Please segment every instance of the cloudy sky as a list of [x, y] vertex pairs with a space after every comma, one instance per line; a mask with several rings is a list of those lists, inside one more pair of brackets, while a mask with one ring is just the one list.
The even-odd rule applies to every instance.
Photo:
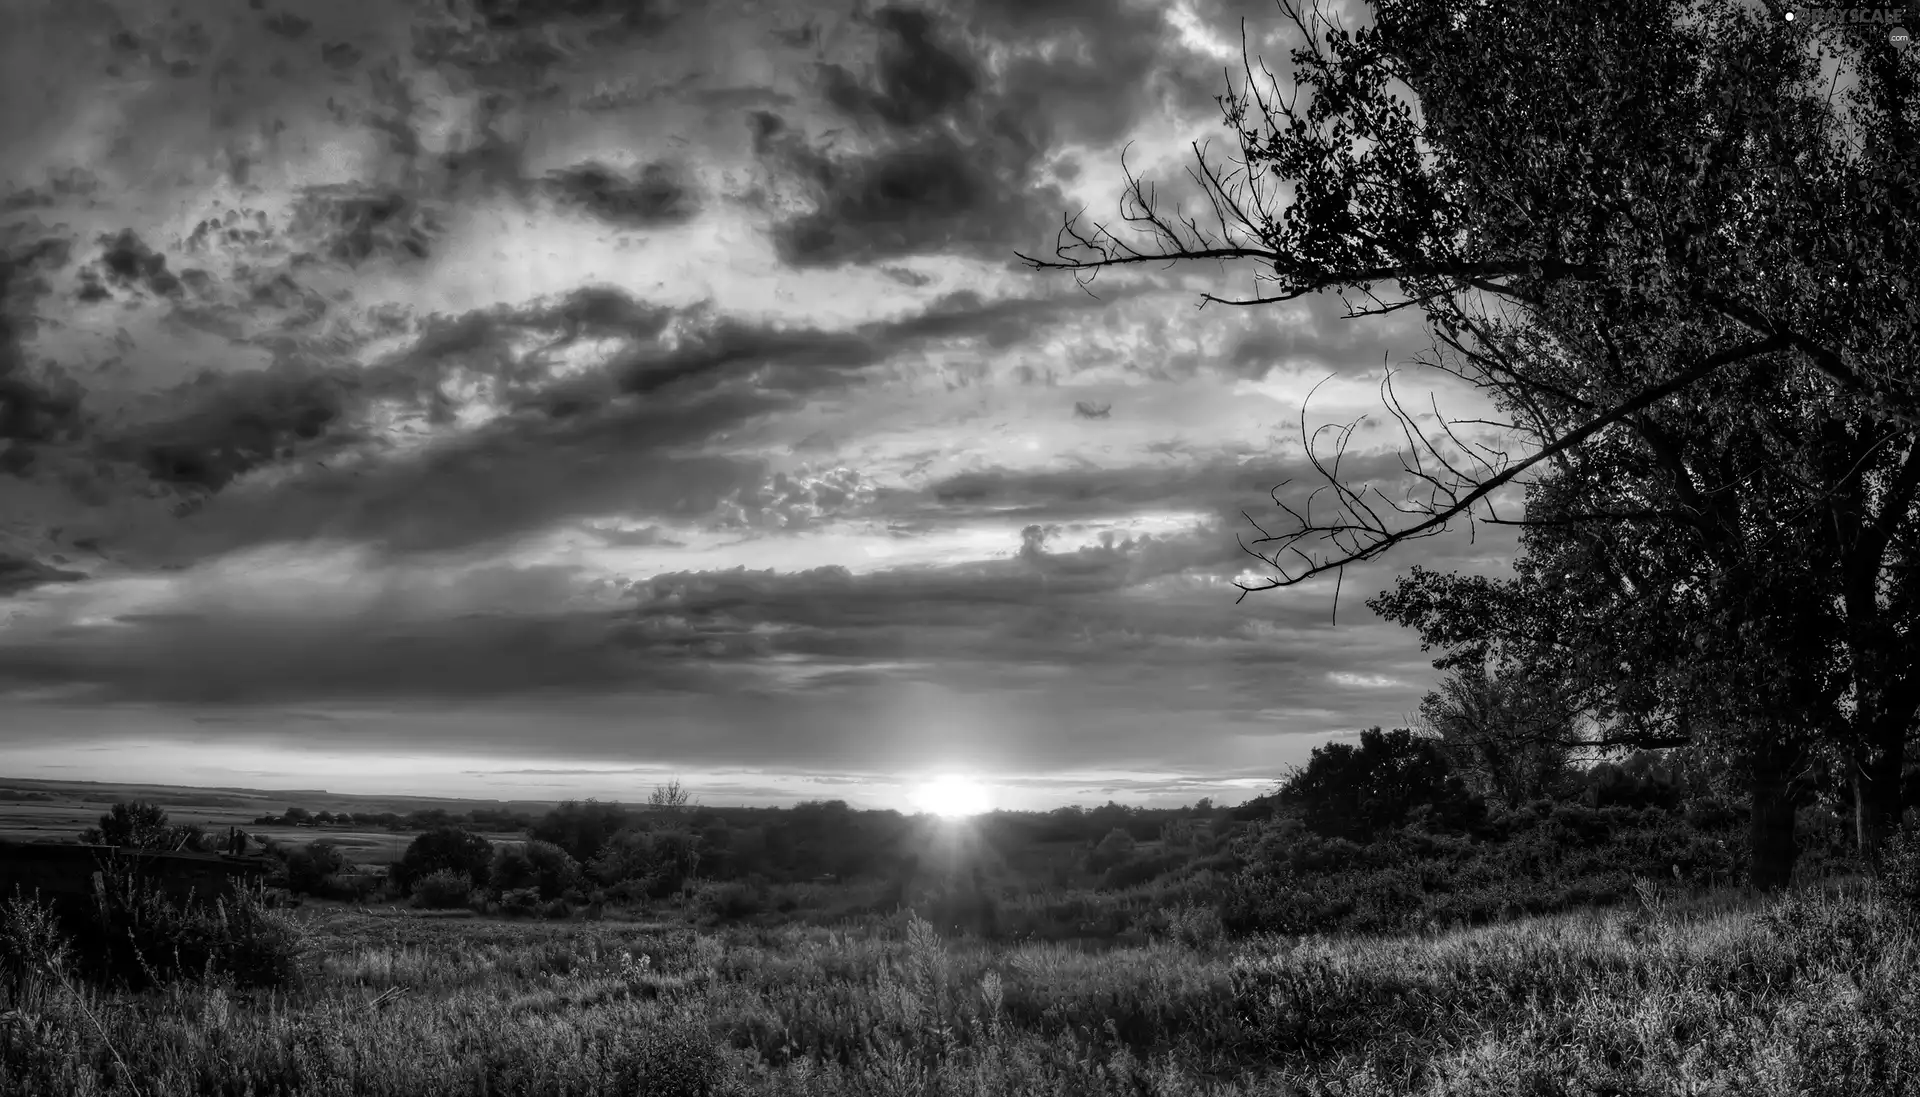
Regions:
[[[1076, 283], [1024, 269], [1012, 252], [1050, 250], [1063, 211], [1116, 209], [1122, 163], [1172, 182], [1190, 160], [1189, 141], [1224, 137], [1216, 105], [1246, 17], [1254, 48], [1283, 63], [1279, 20], [1265, 1], [990, 0], [925, 8], [679, 0], [3, 0], [0, 64], [0, 775], [533, 798], [634, 797], [674, 773], [711, 803], [830, 797], [889, 807], [936, 771], [981, 774], [1005, 806], [1244, 799], [1331, 736], [1403, 722], [1436, 677], [1416, 641], [1360, 605], [1405, 565], [1494, 568], [1510, 538], [1435, 538], [1346, 577], [1336, 623], [1331, 581], [1236, 600], [1245, 518], [1273, 514], [1268, 489], [1302, 473], [1301, 400], [1317, 381], [1312, 424], [1375, 413], [1355, 466], [1385, 477], [1399, 466], [1377, 384], [1429, 345], [1406, 315], [1348, 322], [1337, 298], [1258, 310], [1196, 309], [1197, 290], [1246, 288], [1245, 272], [1203, 268]], [[1433, 377], [1415, 372], [1403, 391], [1423, 405]]]

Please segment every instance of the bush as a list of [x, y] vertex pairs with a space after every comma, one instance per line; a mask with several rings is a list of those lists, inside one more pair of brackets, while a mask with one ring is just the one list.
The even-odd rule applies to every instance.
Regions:
[[753, 877], [745, 881], [733, 881], [711, 886], [700, 895], [700, 906], [713, 918], [723, 921], [746, 919], [762, 912], [767, 907], [770, 897], [770, 890], [765, 879]]
[[1220, 940], [1224, 932], [1224, 926], [1216, 910], [1197, 904], [1184, 902], [1163, 911], [1155, 921], [1154, 929], [1158, 935], [1189, 948], [1202, 949], [1211, 947]]
[[470, 893], [474, 890], [468, 875], [455, 869], [442, 869], [423, 876], [415, 882], [412, 893], [416, 904], [427, 909], [453, 909], [467, 905]]
[[323, 896], [330, 895], [338, 885], [329, 885], [330, 878], [344, 871], [346, 864], [345, 858], [332, 843], [323, 840], [308, 843], [305, 847], [288, 851], [285, 857], [286, 888], [293, 893]]
[[605, 1091], [617, 1097], [706, 1097], [719, 1091], [725, 1077], [726, 1059], [713, 1039], [698, 1023], [684, 1021], [623, 1033], [604, 1053], [611, 1086]]
[[268, 908], [268, 894], [261, 886], [238, 887], [225, 896], [176, 904], [155, 887], [122, 868], [109, 869], [89, 919], [74, 921], [76, 954], [82, 958], [85, 973], [106, 985], [123, 984], [135, 990], [209, 973], [231, 977], [238, 986], [289, 987], [298, 982], [298, 962], [304, 944], [292, 923]]
[[1331, 743], [1313, 750], [1308, 765], [1292, 773], [1280, 787], [1280, 806], [1299, 812], [1306, 826], [1320, 835], [1364, 841], [1378, 833], [1405, 825], [1415, 807], [1425, 806], [1430, 828], [1457, 832], [1475, 829], [1486, 817], [1485, 803], [1454, 773], [1439, 740], [1415, 736], [1406, 728], [1385, 732], [1377, 727], [1362, 731], [1359, 744]]
[[572, 906], [564, 898], [557, 898], [542, 905], [540, 912], [543, 917], [550, 920], [562, 920], [572, 917]]
[[493, 852], [492, 844], [482, 837], [457, 827], [443, 826], [415, 837], [401, 859], [389, 868], [390, 876], [401, 892], [410, 892], [422, 878], [443, 871], [456, 871], [468, 877], [468, 884], [461, 889], [462, 903], [467, 890], [487, 887]]
[[379, 882], [368, 875], [328, 875], [322, 882], [316, 894], [322, 897], [352, 902], [366, 902], [379, 891]]
[[619, 803], [603, 803], [589, 798], [585, 802], [569, 800], [550, 811], [529, 830], [532, 839], [553, 843], [566, 851], [575, 862], [583, 865], [589, 863], [611, 836], [628, 826], [632, 816]]
[[522, 917], [530, 917], [538, 913], [540, 906], [540, 897], [537, 889], [529, 887], [509, 890], [501, 894], [499, 901], [500, 912], [509, 916]]
[[584, 880], [581, 868], [565, 850], [550, 842], [534, 839], [519, 846], [503, 846], [496, 853], [492, 863], [490, 881], [492, 889], [500, 892], [530, 887], [538, 890], [543, 899], [552, 900], [577, 889]]
[[70, 945], [51, 904], [41, 901], [37, 892], [29, 897], [16, 888], [15, 894], [0, 904], [0, 973], [15, 986], [28, 972], [47, 962], [63, 968], [71, 959]]
[[1882, 847], [1878, 881], [1878, 889], [1892, 907], [1908, 918], [1920, 918], [1920, 834], [1905, 826], [1887, 838]]
[[604, 885], [638, 882], [648, 897], [663, 898], [681, 889], [682, 884], [692, 878], [700, 862], [700, 842], [696, 835], [681, 828], [641, 829], [636, 827], [624, 829], [610, 836], [591, 863], [592, 874]]
[[1129, 832], [1121, 828], [1113, 828], [1090, 853], [1087, 860], [1087, 869], [1095, 874], [1103, 873], [1130, 858], [1135, 850], [1136, 842]]

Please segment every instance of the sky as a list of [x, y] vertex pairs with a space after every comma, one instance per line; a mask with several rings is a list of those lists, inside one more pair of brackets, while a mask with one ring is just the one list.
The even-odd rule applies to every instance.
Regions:
[[1350, 320], [1333, 296], [1256, 309], [1196, 308], [1200, 290], [1245, 291], [1245, 270], [1147, 269], [1093, 284], [1027, 269], [1013, 253], [1049, 253], [1064, 213], [1113, 214], [1127, 166], [1177, 189], [1195, 142], [1228, 138], [1216, 104], [1242, 40], [1285, 74], [1282, 22], [1268, 2], [1025, 0], [891, 7], [836, 3], [514, 0], [0, 0], [11, 28], [0, 56], [0, 775], [531, 799], [637, 799], [670, 775], [710, 804], [832, 799], [892, 808], [937, 774], [973, 775], [1002, 807], [1245, 800], [1331, 738], [1406, 722], [1438, 677], [1415, 638], [1362, 606], [1407, 566], [1499, 571], [1513, 544], [1494, 530], [1417, 542], [1343, 576], [1337, 615], [1333, 580], [1238, 598], [1234, 582], [1268, 574], [1239, 547], [1252, 525], [1313, 486], [1300, 428], [1368, 415], [1345, 466], [1393, 490], [1402, 438], [1379, 401], [1388, 366], [1410, 406], [1473, 414], [1472, 396], [1412, 362], [1430, 343], [1416, 316]]

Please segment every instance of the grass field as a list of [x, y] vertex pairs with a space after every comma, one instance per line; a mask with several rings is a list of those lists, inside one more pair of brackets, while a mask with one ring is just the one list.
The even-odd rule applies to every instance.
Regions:
[[940, 937], [910, 914], [834, 928], [699, 929], [666, 910], [644, 920], [542, 922], [370, 912], [323, 902], [276, 914], [306, 941], [297, 989], [247, 992], [215, 980], [117, 996], [30, 971], [7, 982], [0, 1091], [11, 1094], [927, 1094], [1899, 1094], [1920, 1088], [1920, 947], [1905, 917], [1870, 895], [1810, 896], [1768, 904], [1726, 893], [1674, 904], [1652, 895], [1641, 905], [1403, 938], [1261, 939], [1098, 949], [1071, 944], [998, 947]]
[[[143, 800], [163, 806], [174, 824], [197, 824], [216, 836], [232, 825], [255, 835], [297, 845], [321, 839], [336, 844], [352, 863], [380, 867], [398, 859], [418, 830], [392, 831], [381, 828], [322, 826], [255, 826], [253, 819], [282, 812], [293, 802], [312, 811], [411, 811], [427, 805], [459, 810], [475, 807], [498, 808], [499, 802], [358, 796], [311, 791], [277, 792], [122, 784], [73, 783], [0, 777], [0, 839], [36, 840], [76, 838], [84, 828], [95, 825], [115, 801]], [[493, 842], [523, 841], [524, 834], [481, 832]], [[517, 809], [545, 808], [542, 802], [516, 802]]]

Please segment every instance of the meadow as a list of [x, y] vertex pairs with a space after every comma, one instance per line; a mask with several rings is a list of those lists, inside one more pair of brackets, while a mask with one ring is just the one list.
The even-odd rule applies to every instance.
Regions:
[[1920, 1089], [1920, 943], [1902, 903], [1861, 885], [1762, 900], [1736, 892], [1664, 894], [1645, 880], [1637, 903], [1453, 930], [1391, 936], [1224, 936], [1198, 910], [1139, 945], [999, 944], [944, 936], [911, 912], [839, 926], [702, 926], [689, 912], [665, 908], [646, 919], [539, 921], [465, 915], [430, 917], [320, 902], [260, 914], [297, 941], [297, 972], [284, 985], [251, 989], [228, 974], [177, 980], [140, 992], [103, 990], [72, 975], [24, 902], [8, 907], [9, 958], [0, 1003], [0, 1093], [26, 1095], [985, 1094], [1894, 1094]]
[[[1572, 772], [1550, 796], [1509, 805], [1463, 794], [1445, 771], [1396, 799], [1318, 800], [1304, 777], [1237, 808], [1075, 809], [944, 822], [816, 803], [775, 810], [567, 802], [504, 832], [491, 809], [394, 817], [369, 834], [405, 851], [395, 860], [340, 841], [362, 825], [285, 826], [297, 805], [248, 830], [291, 831], [264, 886], [182, 909], [119, 879], [84, 912], [13, 898], [0, 917], [0, 1093], [25, 1095], [678, 1094], [1894, 1094], [1920, 1091], [1920, 838], [1898, 835], [1878, 875], [1864, 875], [1845, 847], [1846, 819], [1816, 805], [1802, 812], [1799, 889], [1767, 897], [1745, 889], [1739, 807], [1703, 772], [1654, 756]], [[123, 803], [97, 821], [117, 842], [174, 848], [180, 825], [203, 826], [202, 801], [177, 815]]]

